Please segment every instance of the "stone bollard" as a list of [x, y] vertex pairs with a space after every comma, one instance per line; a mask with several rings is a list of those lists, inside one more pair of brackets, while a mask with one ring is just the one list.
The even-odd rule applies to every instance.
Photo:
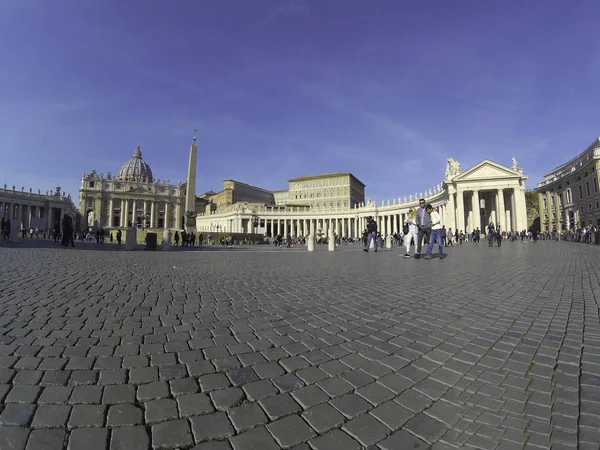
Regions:
[[392, 247], [392, 236], [390, 235], [389, 234], [386, 238], [385, 242], [385, 246], [387, 249], [391, 249]]
[[328, 237], [328, 251], [335, 251], [335, 239], [333, 233], [330, 233]]
[[307, 241], [307, 249], [309, 252], [313, 252], [314, 250], [315, 243], [314, 242], [314, 237], [313, 235], [309, 235]]
[[161, 247], [161, 249], [167, 251], [171, 250], [171, 231], [167, 229], [166, 228], [163, 232], [162, 242]]
[[135, 227], [128, 227], [126, 230], [125, 250], [135, 250], [137, 245], [136, 233], [137, 231]]

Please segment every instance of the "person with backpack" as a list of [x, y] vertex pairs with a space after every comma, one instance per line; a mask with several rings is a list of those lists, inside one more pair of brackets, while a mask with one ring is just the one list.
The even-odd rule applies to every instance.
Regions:
[[377, 224], [373, 218], [369, 216], [367, 227], [367, 241], [363, 250], [364, 252], [368, 252], [372, 241], [374, 241], [374, 251], [377, 252], [378, 243], [377, 242]]

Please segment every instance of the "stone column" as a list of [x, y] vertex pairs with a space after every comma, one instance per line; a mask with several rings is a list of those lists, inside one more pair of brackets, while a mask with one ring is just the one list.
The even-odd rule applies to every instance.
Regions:
[[[479, 191], [475, 189], [472, 193], [472, 211], [473, 215], [474, 225], [473, 229], [480, 228], [481, 230], [481, 218], [479, 200]], [[471, 231], [473, 230], [468, 230]]]
[[455, 208], [456, 210], [455, 203], [455, 199], [454, 194], [450, 190], [448, 196], [448, 207], [446, 213], [446, 220], [449, 228], [451, 228], [456, 231], [456, 221]]
[[164, 214], [164, 229], [168, 229], [170, 227], [169, 218], [169, 205], [168, 201], [165, 201]]
[[506, 231], [505, 209], [504, 200], [504, 193], [503, 189], [498, 189], [496, 195], [497, 203], [496, 207], [497, 211], [497, 220], [500, 225], [502, 231]]
[[464, 206], [463, 191], [459, 189], [457, 190], [456, 205], [456, 228], [460, 231], [465, 231], [464, 216], [465, 218], [464, 211]]
[[181, 204], [178, 202], [177, 201], [175, 208], [175, 212], [176, 216], [174, 222], [174, 227], [178, 229], [180, 229], [182, 228], [181, 221], [181, 217], [182, 213], [181, 208]]
[[114, 202], [113, 198], [110, 198], [109, 201], [108, 223], [107, 225], [108, 227], [112, 227], [113, 226], [114, 206]]
[[129, 223], [129, 199], [126, 198], [122, 200], [122, 204], [123, 218], [122, 223], [123, 223], [122, 227], [128, 227]]
[[156, 203], [153, 199], [153, 201], [151, 201], [150, 220], [150, 228], [154, 228], [156, 227], [155, 216]]
[[560, 194], [557, 190], [555, 197], [555, 213], [557, 220], [557, 232], [562, 232], [563, 228], [562, 225], [562, 213], [561, 209], [562, 199]]
[[[515, 215], [517, 226], [517, 231], [527, 230], [527, 216], [525, 196], [525, 192], [524, 188], [519, 188], [515, 190]], [[542, 219], [542, 217], [539, 218]]]
[[147, 221], [147, 201], [145, 200], [143, 200], [143, 217], [142, 221], [143, 225], [143, 228], [145, 228], [148, 226]]
[[288, 230], [288, 221], [287, 219], [283, 219], [284, 225], [283, 227], [284, 231], [284, 238], [286, 238], [287, 240]]

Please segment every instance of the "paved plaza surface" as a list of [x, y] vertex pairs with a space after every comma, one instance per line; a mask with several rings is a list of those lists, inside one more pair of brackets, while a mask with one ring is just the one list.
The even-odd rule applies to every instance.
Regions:
[[458, 448], [493, 449], [600, 448], [600, 340], [599, 303], [600, 247], [556, 242], [512, 243], [491, 249], [468, 244], [448, 249], [446, 260], [405, 260], [398, 249], [365, 254], [357, 247], [340, 246], [337, 252], [276, 249], [270, 246], [228, 251], [135, 252], [92, 250], [96, 244], [67, 249], [32, 243], [14, 244], [0, 250], [0, 449], [207, 449], [263, 450], [287, 448], [322, 450]]

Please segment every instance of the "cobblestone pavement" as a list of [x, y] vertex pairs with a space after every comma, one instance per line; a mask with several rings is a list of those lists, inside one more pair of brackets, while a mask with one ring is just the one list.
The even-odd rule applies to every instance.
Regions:
[[456, 448], [498, 449], [597, 448], [600, 441], [600, 349], [599, 298], [600, 249], [593, 246], [550, 242], [518, 243], [491, 249], [466, 245], [449, 249], [446, 260], [404, 260], [397, 250], [366, 254], [359, 250], [315, 253], [268, 248], [231, 252], [111, 252], [45, 248], [0, 248], [0, 449], [169, 449], [174, 448], [256, 450], [287, 448], [322, 450]]

